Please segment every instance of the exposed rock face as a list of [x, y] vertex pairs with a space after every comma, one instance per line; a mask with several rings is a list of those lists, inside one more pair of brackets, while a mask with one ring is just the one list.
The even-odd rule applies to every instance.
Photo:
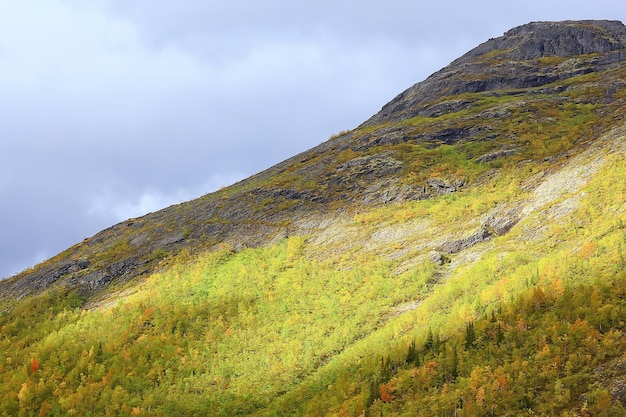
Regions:
[[488, 214], [483, 221], [483, 228], [489, 231], [493, 234], [499, 236], [506, 234], [510, 229], [518, 223], [521, 217], [521, 208], [517, 207], [513, 207], [511, 208], [497, 209]]
[[440, 266], [444, 264], [444, 259], [442, 255], [438, 252], [433, 250], [428, 253], [428, 257], [431, 263], [436, 264], [434, 265]]
[[394, 174], [400, 171], [405, 166], [402, 162], [396, 159], [389, 153], [385, 153], [368, 156], [357, 157], [344, 163], [340, 164], [332, 175], [331, 182], [336, 183], [354, 183], [363, 181], [370, 182], [378, 178]]
[[364, 188], [363, 196], [361, 201], [367, 205], [379, 203], [385, 204], [409, 200], [421, 200], [429, 197], [427, 188], [423, 186], [412, 186], [401, 184], [395, 179], [386, 178], [374, 182]]
[[460, 252], [463, 250], [490, 239], [493, 235], [492, 232], [485, 227], [481, 227], [479, 230], [473, 233], [468, 237], [444, 243], [439, 249], [443, 252], [446, 253], [452, 254]]
[[431, 178], [426, 181], [428, 185], [433, 191], [433, 195], [440, 195], [449, 194], [457, 191], [457, 189], [463, 186], [462, 180], [458, 180], [453, 183], [437, 178]]
[[623, 24], [618, 21], [590, 21], [534, 22], [517, 27], [508, 31], [501, 37], [487, 41], [456, 60], [453, 64], [467, 63], [475, 58], [497, 50], [504, 51], [500, 56], [513, 60], [530, 60], [543, 57], [571, 57], [579, 55], [605, 53], [626, 48], [626, 32]]
[[[386, 120], [411, 118], [418, 115], [430, 117], [445, 111], [454, 111], [463, 106], [463, 102], [433, 103], [435, 98], [447, 95], [502, 89], [515, 89], [537, 87], [578, 75], [598, 71], [626, 60], [626, 28], [620, 21], [585, 21], [579, 22], [566, 21], [531, 23], [512, 29], [499, 38], [491, 39], [475, 48], [423, 81], [406, 90], [382, 108], [380, 112], [363, 124], [372, 125]], [[540, 58], [554, 58], [542, 62]]]
[[14, 298], [21, 298], [30, 293], [36, 293], [44, 290], [58, 281], [62, 281], [81, 274], [90, 267], [90, 261], [85, 259], [78, 259], [58, 263], [52, 267], [42, 268], [37, 269], [28, 274], [29, 280], [19, 280], [13, 281], [7, 280], [2, 282], [3, 286], [2, 290], [11, 293]]

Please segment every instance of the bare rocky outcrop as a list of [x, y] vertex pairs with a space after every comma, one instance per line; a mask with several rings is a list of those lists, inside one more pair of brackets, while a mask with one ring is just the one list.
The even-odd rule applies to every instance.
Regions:
[[62, 261], [55, 265], [36, 268], [31, 271], [27, 271], [21, 274], [28, 276], [28, 280], [22, 279], [10, 279], [0, 282], [3, 294], [10, 294], [13, 298], [20, 299], [27, 295], [34, 293], [38, 293], [53, 285], [58, 281], [64, 281], [72, 277], [79, 276], [90, 267], [90, 261], [86, 259], [79, 259], [73, 260], [72, 259]]
[[428, 186], [432, 191], [432, 195], [442, 195], [454, 193], [464, 186], [463, 180], [458, 179], [452, 182], [447, 181], [440, 178], [429, 178], [426, 182]]
[[405, 166], [402, 162], [394, 158], [392, 154], [388, 152], [383, 153], [359, 157], [354, 158], [337, 166], [334, 172], [328, 175], [328, 183], [334, 186], [343, 186], [349, 189], [363, 182], [369, 183], [379, 178], [384, 177], [398, 173]]
[[483, 228], [489, 231], [491, 235], [501, 236], [509, 232], [513, 226], [515, 226], [521, 219], [521, 208], [518, 204], [511, 207], [505, 206], [499, 207], [485, 215], [483, 219]]
[[493, 233], [485, 227], [481, 227], [479, 230], [464, 238], [456, 240], [446, 242], [438, 249], [441, 251], [450, 254], [454, 254], [460, 252], [477, 244], [488, 240], [493, 237]]
[[489, 40], [480, 45], [453, 62], [453, 64], [463, 64], [495, 51], [503, 51], [499, 56], [512, 60], [531, 60], [544, 57], [571, 57], [588, 54], [602, 54], [621, 50], [626, 47], [626, 31], [623, 24], [619, 21], [599, 20], [584, 20], [582, 21], [543, 22], [533, 22], [509, 30], [501, 37]]
[[601, 71], [626, 60], [626, 28], [620, 21], [585, 21], [537, 22], [523, 25], [506, 32], [503, 36], [488, 40], [421, 82], [407, 89], [382, 108], [380, 112], [365, 122], [365, 126], [379, 124], [389, 120], [399, 120], [419, 116], [431, 117], [449, 112], [454, 112], [466, 105], [463, 101], [437, 102], [440, 97], [473, 92], [535, 88], [579, 75]]
[[438, 266], [440, 266], [444, 264], [444, 257], [437, 251], [433, 250], [428, 253], [428, 258], [430, 262]]
[[505, 149], [497, 151], [488, 153], [483, 155], [476, 159], [476, 162], [483, 163], [492, 161], [514, 155], [518, 152], [514, 149]]

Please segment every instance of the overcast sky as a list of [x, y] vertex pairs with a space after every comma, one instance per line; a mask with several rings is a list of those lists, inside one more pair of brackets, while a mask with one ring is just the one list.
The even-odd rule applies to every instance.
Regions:
[[9, 276], [51, 256], [117, 222], [206, 194], [257, 172], [326, 140], [331, 134], [356, 127], [404, 89], [421, 80], [480, 43], [530, 21], [601, 18], [625, 20], [626, 4], [620, 1], [485, 1], [343, 0], [0, 0], [0, 277]]

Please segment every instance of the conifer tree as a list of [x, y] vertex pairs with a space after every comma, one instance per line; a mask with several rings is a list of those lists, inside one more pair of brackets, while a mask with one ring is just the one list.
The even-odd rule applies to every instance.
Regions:
[[407, 354], [405, 361], [408, 364], [413, 364], [416, 360], [417, 356], [416, 345], [415, 341], [413, 340], [409, 346]]
[[476, 336], [473, 322], [469, 322], [466, 326], [466, 328], [465, 345], [466, 349], [473, 347], [476, 340]]
[[432, 330], [432, 328], [429, 328], [429, 331], [425, 342], [424, 347], [425, 350], [429, 350], [433, 349], [434, 343], [434, 338]]

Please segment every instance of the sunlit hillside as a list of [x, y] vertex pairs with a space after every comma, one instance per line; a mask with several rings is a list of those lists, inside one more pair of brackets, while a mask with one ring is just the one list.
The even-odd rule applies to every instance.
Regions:
[[[562, 25], [530, 26], [507, 33], [491, 50], [484, 45], [399, 96], [368, 122], [249, 179], [201, 199], [116, 225], [31, 270], [0, 284], [0, 415], [15, 416], [245, 416], [626, 416], [626, 124], [626, 66], [626, 28], [615, 23], [569, 23]], [[521, 47], [524, 36], [546, 36], [544, 29], [559, 39], [579, 29], [616, 42], [583, 55], [534, 56]], [[480, 81], [482, 86], [471, 91], [467, 85]], [[513, 67], [520, 76], [504, 78]]]

